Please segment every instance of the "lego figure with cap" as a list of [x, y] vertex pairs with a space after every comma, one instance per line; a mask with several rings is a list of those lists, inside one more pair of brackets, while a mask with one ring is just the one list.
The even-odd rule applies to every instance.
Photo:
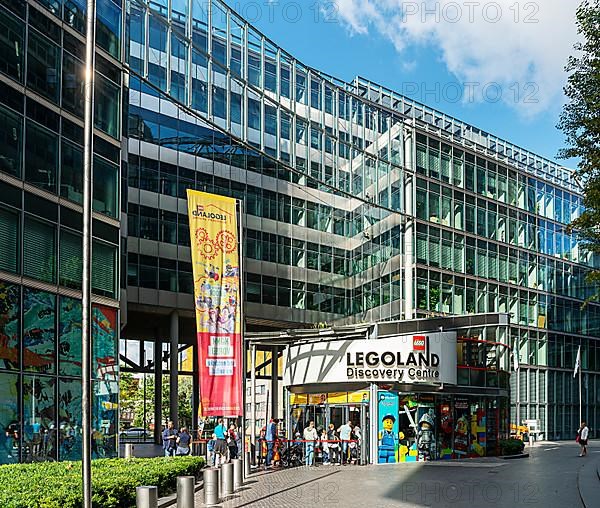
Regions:
[[417, 442], [418, 458], [419, 461], [428, 461], [436, 458], [436, 446], [434, 430], [434, 420], [432, 415], [428, 412], [428, 413], [423, 414], [419, 421], [416, 442]]
[[382, 430], [379, 431], [378, 462], [381, 463], [396, 463], [396, 456], [397, 438], [394, 433], [393, 428], [396, 420], [395, 416], [391, 414], [387, 414], [382, 419]]

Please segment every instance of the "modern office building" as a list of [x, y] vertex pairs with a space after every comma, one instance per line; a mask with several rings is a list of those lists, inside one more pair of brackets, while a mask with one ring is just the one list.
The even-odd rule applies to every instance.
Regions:
[[[120, 369], [153, 376], [154, 422], [177, 416], [179, 379], [196, 371], [194, 307], [186, 197], [188, 187], [244, 200], [245, 306], [247, 331], [256, 331], [469, 314], [509, 313], [509, 328], [470, 327], [457, 337], [459, 383], [466, 386], [492, 386], [510, 377], [511, 420], [538, 419], [545, 438], [570, 438], [578, 425], [578, 387], [572, 375], [577, 347], [582, 346], [584, 416], [594, 432], [600, 425], [595, 409], [600, 401], [600, 305], [581, 305], [592, 292], [583, 279], [595, 260], [564, 227], [582, 211], [581, 190], [571, 170], [360, 77], [345, 83], [298, 61], [219, 0], [97, 1], [93, 292], [98, 334], [96, 361], [99, 394], [96, 419], [99, 453], [113, 453], [116, 421], [116, 338], [120, 338]], [[0, 123], [1, 314], [0, 427], [9, 430], [0, 461], [30, 460], [46, 434], [56, 436], [45, 452], [57, 458], [69, 458], [80, 398], [77, 388], [80, 287], [82, 115], [83, 2], [60, 0], [1, 0]], [[257, 377], [267, 380], [282, 376], [282, 348], [270, 347], [258, 352]], [[520, 370], [511, 376], [510, 348], [518, 348]], [[198, 407], [198, 388], [193, 384], [192, 415]]]

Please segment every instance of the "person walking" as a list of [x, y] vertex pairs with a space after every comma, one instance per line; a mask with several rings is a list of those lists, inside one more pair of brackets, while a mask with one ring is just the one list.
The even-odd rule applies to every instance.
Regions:
[[304, 429], [303, 438], [305, 442], [305, 455], [306, 465], [310, 466], [314, 465], [314, 453], [315, 441], [319, 438], [314, 424], [314, 421], [310, 421], [309, 426]]
[[585, 421], [582, 421], [579, 429], [577, 433], [577, 440], [581, 448], [581, 452], [579, 456], [582, 457], [587, 455], [587, 449], [589, 430]]
[[174, 427], [173, 421], [168, 421], [167, 427], [163, 431], [162, 435], [163, 447], [165, 457], [169, 457], [174, 456], [176, 452], [177, 446], [176, 442], [178, 434], [177, 430]]
[[190, 446], [192, 437], [187, 428], [186, 427], [182, 427], [177, 437], [176, 442], [177, 446], [176, 451], [176, 455], [183, 456], [190, 455], [191, 450]]
[[339, 435], [342, 442], [342, 464], [345, 464], [348, 460], [348, 455], [349, 441], [351, 437], [352, 429], [352, 423], [350, 419], [346, 424], [342, 425], [338, 428]]
[[215, 453], [215, 466], [218, 467], [225, 462], [226, 457], [227, 453], [227, 448], [226, 439], [227, 429], [224, 423], [222, 418], [218, 418], [218, 424], [213, 431], [216, 436], [216, 441], [214, 453]]
[[277, 419], [272, 418], [267, 426], [265, 435], [265, 439], [267, 443], [267, 454], [265, 467], [267, 468], [271, 467], [273, 458], [275, 442], [277, 438]]

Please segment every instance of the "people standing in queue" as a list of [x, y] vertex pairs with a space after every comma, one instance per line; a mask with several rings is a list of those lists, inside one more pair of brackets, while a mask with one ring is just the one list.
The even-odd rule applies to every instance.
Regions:
[[218, 424], [213, 431], [216, 436], [216, 441], [214, 453], [215, 453], [215, 464], [217, 468], [226, 461], [227, 449], [226, 439], [227, 429], [224, 423], [222, 418], [218, 418]]
[[277, 438], [277, 419], [272, 418], [267, 426], [265, 437], [267, 444], [267, 449], [266, 468], [271, 467], [273, 458], [275, 441]]
[[229, 456], [231, 460], [238, 458], [237, 457], [237, 442], [238, 436], [237, 429], [235, 424], [231, 424], [228, 433], [227, 439], [227, 443], [229, 451]]
[[328, 429], [327, 434], [329, 453], [329, 459], [332, 464], [340, 464], [340, 454], [338, 438], [335, 428], [334, 423], [330, 423]]
[[304, 429], [303, 437], [305, 442], [305, 455], [306, 465], [310, 466], [314, 465], [314, 453], [315, 441], [319, 438], [314, 424], [314, 421], [310, 421], [309, 426]]
[[173, 421], [169, 421], [166, 428], [163, 431], [162, 435], [163, 447], [164, 453], [166, 457], [174, 456], [176, 452], [177, 446], [176, 441], [178, 434], [177, 429], [175, 429]]
[[342, 425], [338, 428], [339, 435], [342, 442], [342, 464], [344, 464], [348, 461], [348, 457], [349, 441], [351, 436], [352, 430], [352, 423], [350, 419], [346, 424]]

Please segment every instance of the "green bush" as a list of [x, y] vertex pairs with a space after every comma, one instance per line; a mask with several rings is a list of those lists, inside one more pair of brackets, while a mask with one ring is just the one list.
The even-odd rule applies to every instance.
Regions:
[[[127, 508], [135, 506], [135, 494], [137, 486], [152, 485], [157, 486], [159, 497], [176, 491], [176, 476], [199, 476], [205, 460], [200, 457], [176, 457], [178, 458], [126, 459], [101, 459], [92, 461], [92, 491], [94, 508]], [[0, 466], [0, 508], [80, 508], [83, 502], [82, 497], [81, 462], [40, 462], [31, 464], [17, 464]]]
[[501, 455], [515, 455], [523, 453], [524, 448], [524, 444], [522, 440], [512, 438], [505, 440], [500, 440], [499, 444], [501, 452]]

